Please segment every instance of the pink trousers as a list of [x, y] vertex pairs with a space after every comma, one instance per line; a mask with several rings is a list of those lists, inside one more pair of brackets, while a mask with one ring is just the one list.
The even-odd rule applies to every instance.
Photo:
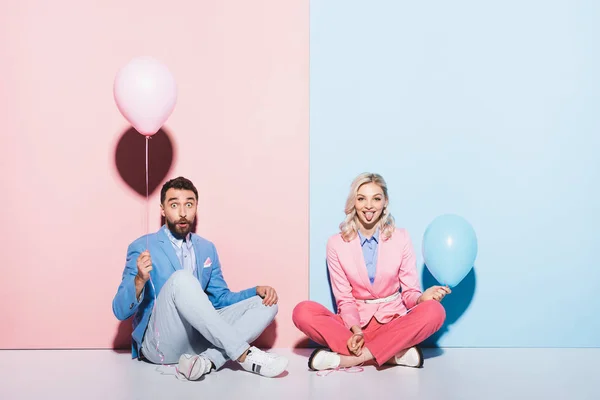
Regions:
[[[396, 318], [385, 324], [381, 324], [373, 317], [363, 330], [365, 337], [365, 347], [371, 351], [378, 365], [382, 365], [400, 351], [411, 347], [420, 343], [432, 335], [441, 328], [445, 319], [445, 311], [442, 305], [433, 299], [421, 303], [404, 316]], [[330, 349], [335, 352], [344, 355], [351, 355], [346, 345], [352, 333], [345, 325], [340, 316], [333, 313], [320, 304], [312, 301], [305, 301], [298, 304], [294, 309], [292, 319], [297, 328], [315, 342]]]

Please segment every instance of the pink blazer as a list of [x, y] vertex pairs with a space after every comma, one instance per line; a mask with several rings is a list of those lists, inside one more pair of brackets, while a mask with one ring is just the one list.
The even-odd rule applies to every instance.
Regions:
[[[397, 229], [388, 240], [380, 240], [378, 247], [378, 254], [375, 279], [372, 286], [370, 282], [358, 236], [349, 242], [345, 242], [340, 233], [329, 238], [327, 245], [327, 262], [333, 293], [336, 299], [338, 311], [348, 329], [355, 325], [366, 326], [373, 316], [381, 323], [387, 323], [397, 315], [402, 315], [409, 309], [415, 306], [418, 298], [422, 294], [416, 270], [416, 259], [412, 243], [408, 233], [405, 229]], [[401, 287], [402, 293], [398, 298], [389, 302], [372, 304], [368, 304], [360, 300], [384, 298], [398, 292]]]

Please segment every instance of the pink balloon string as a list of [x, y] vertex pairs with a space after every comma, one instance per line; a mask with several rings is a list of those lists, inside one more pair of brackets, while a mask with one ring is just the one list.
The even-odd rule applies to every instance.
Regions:
[[[146, 136], [145, 157], [146, 200], [146, 248], [149, 252], [149, 217], [150, 213], [149, 194], [149, 144], [150, 136]], [[159, 332], [156, 328], [156, 319], [155, 317], [153, 327], [157, 340], [156, 346], [156, 350], [160, 357], [161, 361], [161, 365], [164, 365], [164, 355], [159, 349], [160, 337]], [[155, 313], [156, 305], [157, 303], [156, 292], [151, 275], [149, 280], [152, 288], [154, 300], [151, 316]]]
[[[150, 136], [146, 136], [145, 157], [146, 201], [146, 248], [149, 252], [149, 236], [150, 232], [149, 227], [150, 210], [149, 195], [149, 144]], [[161, 352], [159, 347], [160, 343], [160, 334], [156, 326], [156, 318], [154, 318], [153, 330], [154, 330], [156, 337], [156, 350], [160, 358], [160, 365], [156, 367], [157, 371], [164, 375], [166, 373], [159, 368], [164, 366], [175, 369], [175, 374], [168, 374], [171, 375], [175, 375], [177, 379], [184, 380], [177, 366], [167, 365], [164, 364], [164, 354]], [[151, 316], [155, 313], [157, 303], [156, 290], [151, 275], [149, 280], [152, 288], [154, 300]]]
[[147, 243], [146, 249], [149, 250], [148, 246], [149, 224], [149, 212], [150, 214], [149, 205], [149, 160], [148, 162], [149, 156], [149, 141], [150, 137], [146, 136], [145, 162], [145, 169], [146, 191], [146, 234], [147, 232], [146, 239], [146, 245]]

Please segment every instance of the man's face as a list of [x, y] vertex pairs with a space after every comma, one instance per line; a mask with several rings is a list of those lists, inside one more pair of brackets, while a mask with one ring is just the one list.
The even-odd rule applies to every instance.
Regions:
[[191, 230], [197, 211], [197, 201], [194, 193], [190, 190], [171, 188], [167, 190], [164, 202], [161, 206], [161, 211], [166, 220], [167, 226], [171, 232], [176, 238], [185, 239], [188, 234]]

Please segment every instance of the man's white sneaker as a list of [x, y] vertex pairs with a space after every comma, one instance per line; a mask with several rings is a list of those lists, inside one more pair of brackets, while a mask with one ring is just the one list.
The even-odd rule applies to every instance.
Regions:
[[423, 355], [419, 347], [414, 346], [404, 351], [402, 351], [397, 354], [388, 361], [387, 364], [405, 366], [417, 368], [422, 368], [424, 361]]
[[212, 367], [212, 362], [208, 358], [198, 355], [194, 355], [184, 354], [180, 356], [177, 371], [179, 376], [184, 378], [188, 380], [196, 380], [200, 379], [203, 375], [209, 373]]
[[323, 349], [318, 349], [313, 352], [309, 358], [308, 363], [309, 369], [316, 371], [338, 368], [340, 364], [341, 360], [340, 355], [336, 353]]
[[289, 361], [284, 357], [272, 353], [268, 353], [253, 346], [249, 349], [244, 362], [238, 362], [245, 370], [251, 372], [267, 377], [274, 377], [283, 373], [286, 369]]

